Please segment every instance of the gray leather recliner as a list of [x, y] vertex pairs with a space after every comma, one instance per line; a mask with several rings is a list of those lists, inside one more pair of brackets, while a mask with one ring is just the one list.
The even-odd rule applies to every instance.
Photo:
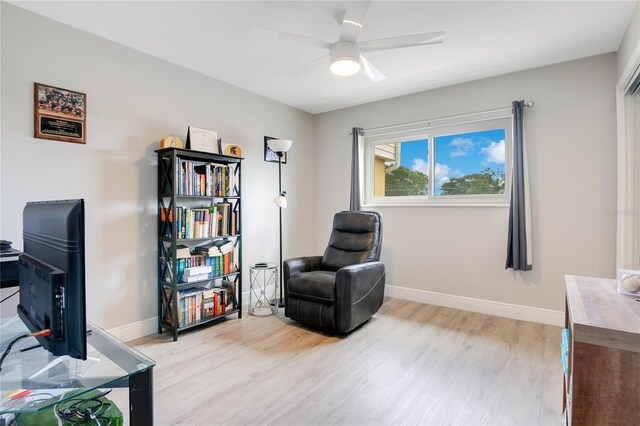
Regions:
[[349, 332], [370, 318], [383, 304], [385, 280], [385, 267], [380, 261], [382, 234], [382, 217], [379, 212], [357, 211], [343, 211], [334, 216], [333, 227], [328, 246], [323, 256], [302, 257], [286, 260], [283, 266], [285, 298], [285, 316], [305, 324], [330, 331], [342, 333]]

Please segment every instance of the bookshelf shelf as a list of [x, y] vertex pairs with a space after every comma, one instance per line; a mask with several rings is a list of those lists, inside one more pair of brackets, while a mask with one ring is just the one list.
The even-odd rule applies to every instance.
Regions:
[[[200, 285], [207, 282], [221, 279], [232, 278], [240, 274], [240, 272], [233, 272], [233, 273], [221, 275], [218, 275], [214, 277], [201, 280], [188, 283], [186, 282], [178, 282], [174, 284], [180, 289], [192, 287], [195, 285]], [[173, 284], [165, 282], [163, 284], [164, 288], [169, 287]]]
[[[222, 319], [235, 314], [240, 314], [240, 311], [237, 309], [233, 309], [222, 314], [212, 317], [208, 318], [199, 320], [191, 324], [184, 326], [179, 327], [180, 332], [181, 331], [189, 329], [205, 324]], [[171, 331], [172, 327], [166, 324], [162, 324], [163, 328]]]
[[[184, 198], [185, 199], [193, 199], [208, 200], [212, 198], [217, 199], [238, 199], [241, 197], [233, 196], [206, 196], [186, 195], [176, 194], [176, 197], [180, 199]], [[165, 195], [166, 198], [170, 197]]]
[[[179, 332], [236, 314], [240, 319], [242, 302], [241, 167], [242, 158], [174, 148], [156, 150], [158, 159], [158, 333], [169, 330], [173, 335], [173, 340], [177, 341]], [[188, 275], [193, 281], [183, 283]], [[208, 278], [208, 274], [214, 274], [214, 278]]]
[[[175, 240], [178, 244], [185, 243], [195, 243], [214, 240], [225, 239], [237, 238], [241, 237], [240, 233], [235, 235], [224, 235], [216, 236], [201, 238], [179, 238]], [[169, 242], [173, 241], [173, 237], [159, 237], [164, 242]]]

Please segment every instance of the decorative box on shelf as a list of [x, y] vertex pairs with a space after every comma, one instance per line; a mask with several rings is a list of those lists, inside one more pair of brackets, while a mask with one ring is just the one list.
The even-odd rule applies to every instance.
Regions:
[[640, 270], [634, 270], [618, 269], [617, 280], [617, 289], [618, 293], [640, 296]]

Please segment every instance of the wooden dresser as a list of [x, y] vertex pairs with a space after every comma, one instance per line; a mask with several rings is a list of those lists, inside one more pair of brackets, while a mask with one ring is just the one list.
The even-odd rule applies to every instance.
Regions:
[[635, 297], [617, 293], [615, 280], [567, 275], [566, 280], [566, 312], [565, 321], [568, 331], [566, 369], [564, 385], [564, 410], [567, 424], [576, 426], [589, 425], [640, 425], [640, 304]]

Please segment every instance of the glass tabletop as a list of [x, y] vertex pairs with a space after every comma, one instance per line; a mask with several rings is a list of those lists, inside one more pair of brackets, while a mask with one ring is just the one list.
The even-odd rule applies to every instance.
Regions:
[[[154, 361], [122, 342], [91, 322], [87, 320], [87, 360], [83, 361], [65, 356], [54, 356], [40, 346], [29, 349], [38, 343], [33, 337], [23, 339], [14, 344], [9, 354], [3, 362], [0, 374], [0, 413], [19, 413], [34, 412], [99, 388], [127, 387], [129, 376], [156, 366]], [[13, 339], [30, 331], [17, 316], [0, 325], [0, 353], [3, 353]]]

